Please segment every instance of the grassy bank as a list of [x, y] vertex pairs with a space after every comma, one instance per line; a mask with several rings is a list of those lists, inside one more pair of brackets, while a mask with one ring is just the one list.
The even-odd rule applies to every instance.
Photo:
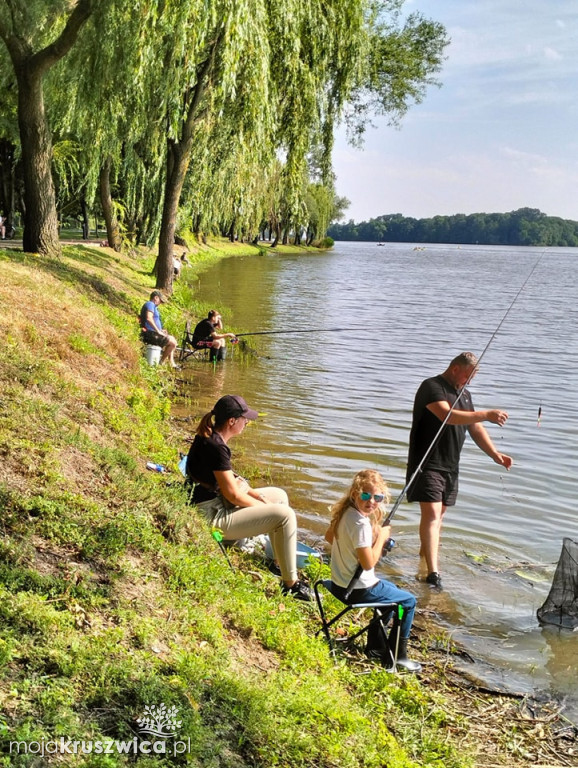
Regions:
[[[378, 667], [343, 661], [333, 664], [323, 643], [314, 637], [317, 622], [313, 608], [281, 598], [276, 578], [241, 554], [233, 573], [186, 501], [178, 475], [155, 475], [144, 470], [148, 459], [176, 467], [178, 439], [169, 411], [175, 380], [169, 371], [144, 365], [135, 315], [152, 288], [152, 254], [121, 256], [107, 249], [68, 245], [61, 260], [48, 260], [14, 251], [0, 251], [2, 301], [0, 367], [0, 766], [74, 765], [112, 767], [135, 762], [132, 755], [98, 753], [39, 756], [10, 753], [10, 743], [77, 742], [133, 741], [139, 733], [138, 719], [152, 706], [176, 707], [179, 738], [187, 747], [180, 755], [162, 754], [140, 754], [138, 765], [249, 766], [378, 767], [440, 766], [458, 768], [479, 764], [480, 744], [470, 738], [468, 716], [449, 704], [431, 677], [425, 685], [410, 676], [391, 676]], [[164, 322], [178, 338], [187, 311], [204, 312], [182, 279], [171, 303], [162, 307]], [[190, 258], [189, 277], [220, 258], [251, 248], [233, 245], [201, 249]], [[494, 763], [521, 766], [523, 758], [505, 743], [494, 754]]]

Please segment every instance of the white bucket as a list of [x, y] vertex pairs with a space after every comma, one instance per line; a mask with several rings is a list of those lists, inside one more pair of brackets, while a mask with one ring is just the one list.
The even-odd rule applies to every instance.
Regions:
[[148, 365], [158, 365], [160, 362], [162, 348], [158, 346], [154, 345], [146, 345], [145, 350], [145, 354]]

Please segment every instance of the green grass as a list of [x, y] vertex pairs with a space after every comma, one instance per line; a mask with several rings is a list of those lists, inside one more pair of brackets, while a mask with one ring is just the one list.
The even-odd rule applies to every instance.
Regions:
[[[134, 313], [151, 288], [151, 255], [119, 256], [77, 246], [64, 249], [62, 261], [49, 263], [35, 257], [2, 253], [4, 299], [20, 290], [21, 301], [10, 321], [4, 317], [4, 344], [0, 351], [0, 584], [0, 766], [30, 767], [42, 764], [35, 755], [9, 755], [10, 742], [63, 738], [78, 740], [133, 739], [146, 706], [177, 706], [180, 739], [191, 739], [187, 756], [151, 755], [139, 758], [139, 766], [162, 765], [347, 768], [438, 766], [464, 768], [472, 763], [451, 741], [443, 701], [412, 679], [331, 659], [323, 642], [314, 636], [319, 625], [313, 607], [282, 599], [276, 578], [246, 555], [235, 556], [236, 570], [232, 573], [201, 521], [188, 506], [178, 475], [166, 476], [145, 472], [148, 458], [176, 467], [180, 438], [170, 420], [171, 374], [163, 368], [148, 368], [142, 360]], [[92, 754], [50, 759], [46, 764], [115, 768], [133, 763], [127, 755]], [[181, 280], [165, 315], [174, 329], [182, 326], [194, 292]], [[225, 246], [219, 251], [203, 249], [189, 269], [191, 276], [225, 254], [239, 253], [239, 246]], [[245, 472], [254, 480], [269, 481], [258, 466], [245, 461]], [[56, 297], [53, 312], [41, 312], [46, 294]]]

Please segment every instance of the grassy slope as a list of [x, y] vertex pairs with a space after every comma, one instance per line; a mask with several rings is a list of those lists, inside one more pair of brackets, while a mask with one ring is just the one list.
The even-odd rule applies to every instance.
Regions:
[[[0, 766], [41, 765], [33, 757], [7, 757], [9, 741], [46, 739], [131, 739], [137, 731], [136, 720], [149, 705], [177, 706], [182, 723], [178, 737], [192, 739], [188, 764], [201, 766], [391, 766], [468, 766], [471, 760], [452, 744], [445, 702], [410, 676], [391, 676], [376, 667], [360, 675], [356, 665], [330, 662], [325, 646], [313, 636], [317, 626], [313, 609], [281, 600], [276, 579], [247, 561], [233, 574], [185, 501], [181, 485], [143, 470], [148, 458], [174, 465], [176, 452], [170, 419], [171, 373], [143, 365], [134, 315], [152, 287], [152, 257], [119, 256], [106, 249], [69, 246], [59, 262], [1, 250], [0, 455]], [[190, 291], [183, 285], [162, 313], [176, 335], [183, 324], [182, 307], [191, 305]], [[126, 755], [93, 755], [57, 759], [59, 764], [100, 766], [129, 765]], [[139, 765], [185, 764], [185, 758], [140, 757]], [[189, 273], [219, 256], [208, 250], [199, 256]]]

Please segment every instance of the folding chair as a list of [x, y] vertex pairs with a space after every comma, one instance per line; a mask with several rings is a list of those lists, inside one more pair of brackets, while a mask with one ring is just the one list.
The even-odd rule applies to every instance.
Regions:
[[179, 362], [183, 363], [191, 357], [198, 360], [203, 360], [209, 358], [210, 351], [209, 347], [196, 348], [193, 344], [193, 334], [191, 331], [191, 322], [189, 319], [186, 323], [180, 347], [177, 348], [179, 352]]
[[[335, 653], [336, 645], [351, 646], [357, 638], [367, 633], [373, 628], [378, 627], [384, 641], [384, 664], [389, 671], [396, 671], [398, 651], [403, 613], [403, 608], [400, 604], [393, 602], [355, 603], [345, 603], [334, 593], [334, 585], [330, 579], [315, 581], [314, 592], [321, 620], [322, 626], [316, 635], [323, 632], [331, 653]], [[345, 615], [352, 611], [362, 611], [370, 608], [373, 612], [373, 618], [363, 625], [355, 632], [344, 637], [332, 637], [331, 631]], [[323, 606], [323, 598], [320, 589], [325, 590], [346, 607], [330, 618]], [[392, 624], [389, 636], [394, 642], [394, 648], [392, 652], [391, 644], [385, 641], [387, 637], [386, 627], [391, 620]]]

